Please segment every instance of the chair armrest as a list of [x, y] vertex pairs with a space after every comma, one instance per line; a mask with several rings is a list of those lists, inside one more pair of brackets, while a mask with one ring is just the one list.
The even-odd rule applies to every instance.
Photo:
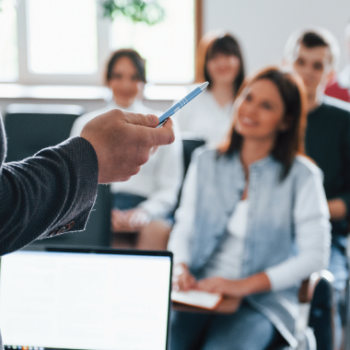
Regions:
[[330, 272], [326, 270], [322, 270], [311, 274], [311, 275], [308, 279], [304, 280], [301, 285], [299, 291], [299, 302], [302, 303], [310, 303], [313, 297], [314, 291], [317, 284], [321, 278], [323, 278], [327, 280], [331, 285], [334, 281], [334, 277], [331, 272]]

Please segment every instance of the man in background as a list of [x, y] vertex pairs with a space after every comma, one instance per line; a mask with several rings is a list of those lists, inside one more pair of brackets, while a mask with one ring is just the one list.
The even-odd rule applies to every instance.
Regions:
[[[306, 89], [308, 114], [305, 141], [306, 154], [312, 158], [322, 170], [324, 174], [324, 186], [328, 202], [332, 227], [332, 245], [329, 269], [335, 277], [334, 286], [335, 301], [338, 307], [341, 298], [341, 294], [345, 289], [348, 273], [346, 254], [348, 227], [348, 218], [350, 207], [350, 112], [326, 103], [323, 100], [324, 89], [334, 73], [338, 58], [339, 50], [336, 40], [331, 33], [323, 29], [317, 28], [296, 32], [290, 37], [287, 43], [285, 53], [285, 61], [302, 79]], [[336, 343], [336, 348], [339, 349], [341, 345], [341, 321], [339, 307], [335, 317]]]
[[348, 63], [338, 76], [334, 75], [334, 78], [330, 82], [325, 90], [325, 94], [331, 97], [333, 97], [350, 103], [350, 20], [345, 27], [345, 39], [346, 49], [348, 57]]

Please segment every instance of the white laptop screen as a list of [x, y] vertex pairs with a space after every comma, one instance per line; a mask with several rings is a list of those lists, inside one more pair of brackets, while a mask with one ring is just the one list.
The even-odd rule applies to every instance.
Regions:
[[76, 349], [151, 350], [166, 350], [171, 270], [171, 256], [163, 256], [120, 254], [102, 254], [86, 253], [21, 251], [3, 257], [1, 261], [0, 282], [0, 325], [4, 346], [26, 346], [34, 348]]

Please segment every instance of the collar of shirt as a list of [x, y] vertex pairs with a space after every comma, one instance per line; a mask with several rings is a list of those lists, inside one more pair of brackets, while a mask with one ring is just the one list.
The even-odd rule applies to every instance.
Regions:
[[233, 103], [230, 102], [225, 105], [226, 106], [221, 106], [217, 101], [214, 96], [210, 91], [205, 90], [203, 93], [203, 98], [205, 95], [205, 98], [211, 101], [216, 107], [217, 108], [222, 110], [230, 114], [233, 108]]

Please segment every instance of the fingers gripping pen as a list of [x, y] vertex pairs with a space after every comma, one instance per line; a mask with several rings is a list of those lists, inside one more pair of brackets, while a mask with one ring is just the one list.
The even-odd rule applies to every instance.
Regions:
[[170, 108], [159, 117], [159, 123], [157, 127], [158, 128], [162, 126], [167, 120], [170, 117], [183, 107], [192, 100], [204, 90], [209, 84], [209, 82], [205, 82], [191, 92], [180, 101], [178, 102]]

